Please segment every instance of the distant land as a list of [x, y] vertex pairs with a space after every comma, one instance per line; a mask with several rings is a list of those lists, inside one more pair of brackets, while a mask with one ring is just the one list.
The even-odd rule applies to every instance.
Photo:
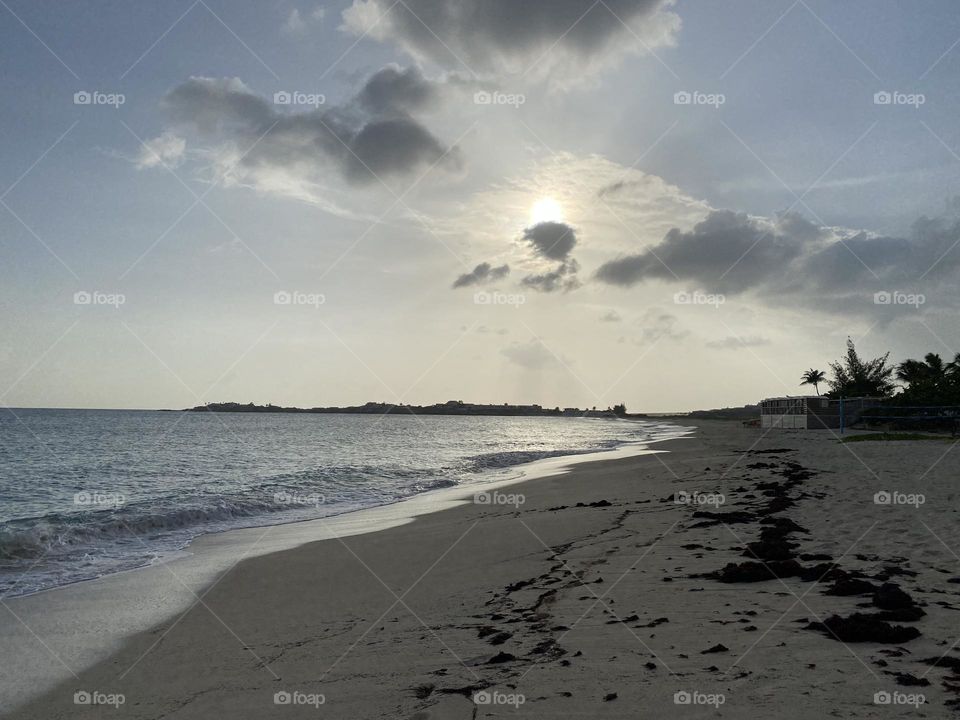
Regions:
[[737, 420], [747, 420], [759, 418], [760, 414], [760, 405], [746, 405], [739, 407], [731, 407], [719, 409], [703, 410], [692, 411], [686, 414], [689, 418], [698, 419]]
[[628, 413], [624, 403], [601, 410], [596, 408], [582, 409], [573, 407], [563, 408], [545, 408], [539, 405], [487, 404], [467, 403], [456, 399], [427, 406], [376, 402], [368, 402], [359, 406], [302, 408], [230, 402], [210, 403], [185, 409], [189, 412], [279, 413], [352, 414], [400, 414], [423, 415], [569, 417], [640, 419], [654, 417], [688, 417], [700, 419], [715, 419], [738, 420], [751, 419], [759, 416], [759, 405], [748, 405], [729, 408], [672, 413]]
[[456, 399], [447, 402], [424, 406], [375, 402], [368, 402], [360, 406], [302, 408], [271, 405], [242, 404], [233, 402], [211, 403], [186, 409], [191, 412], [283, 413], [372, 414], [450, 415], [493, 416], [523, 416], [617, 418], [646, 417], [640, 414], [627, 414], [625, 405], [616, 405], [605, 410], [556, 407], [552, 409], [536, 405], [486, 404], [465, 403]]

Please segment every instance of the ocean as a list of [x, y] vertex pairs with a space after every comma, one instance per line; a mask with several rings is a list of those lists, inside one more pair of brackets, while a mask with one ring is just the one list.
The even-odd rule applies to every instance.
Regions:
[[197, 413], [146, 411], [0, 409], [0, 597], [17, 596], [145, 565], [180, 550], [201, 533], [306, 520], [397, 502], [414, 495], [456, 485], [477, 487], [523, 473], [522, 465], [538, 459], [601, 451], [677, 434], [678, 427], [655, 422], [576, 418]]

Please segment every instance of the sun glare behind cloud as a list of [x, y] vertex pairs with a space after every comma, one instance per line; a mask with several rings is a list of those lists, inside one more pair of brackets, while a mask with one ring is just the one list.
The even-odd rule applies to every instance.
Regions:
[[537, 200], [531, 208], [530, 217], [531, 224], [535, 225], [544, 222], [561, 222], [563, 219], [563, 213], [561, 205], [551, 197], [544, 197]]

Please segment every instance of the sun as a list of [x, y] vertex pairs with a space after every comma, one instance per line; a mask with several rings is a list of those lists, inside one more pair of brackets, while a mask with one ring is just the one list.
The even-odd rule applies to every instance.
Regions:
[[530, 216], [531, 223], [534, 225], [545, 222], [561, 222], [563, 218], [563, 211], [561, 206], [553, 197], [544, 197], [537, 200], [531, 207]]

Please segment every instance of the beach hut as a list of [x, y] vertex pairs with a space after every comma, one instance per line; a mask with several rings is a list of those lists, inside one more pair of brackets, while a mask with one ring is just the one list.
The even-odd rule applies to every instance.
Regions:
[[796, 429], [800, 430], [811, 429], [842, 428], [857, 422], [864, 410], [882, 405], [883, 398], [847, 398], [842, 400], [832, 399], [821, 396], [787, 396], [764, 399], [760, 404], [760, 428]]
[[760, 426], [764, 429], [774, 428], [787, 429], [804, 429], [829, 427], [834, 425], [825, 425], [819, 419], [819, 414], [829, 410], [830, 402], [827, 398], [816, 396], [786, 396], [764, 399], [760, 405]]

